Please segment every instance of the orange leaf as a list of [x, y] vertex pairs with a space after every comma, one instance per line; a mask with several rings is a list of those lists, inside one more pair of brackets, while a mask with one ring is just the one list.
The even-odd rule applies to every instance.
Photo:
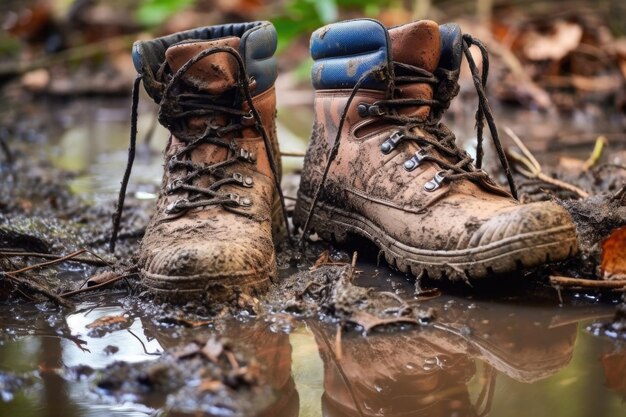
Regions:
[[603, 279], [621, 279], [626, 278], [626, 226], [624, 226], [614, 230], [608, 238], [602, 242], [602, 258], [601, 267], [603, 274]]

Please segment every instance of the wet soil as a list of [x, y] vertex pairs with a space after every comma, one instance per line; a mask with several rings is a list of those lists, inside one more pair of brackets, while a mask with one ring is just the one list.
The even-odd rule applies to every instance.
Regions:
[[[5, 177], [0, 184], [0, 246], [5, 253], [11, 250], [55, 256], [87, 248], [96, 255], [81, 253], [76, 260], [25, 271], [20, 283], [3, 275], [0, 312], [0, 415], [126, 416], [171, 415], [389, 416], [442, 414], [512, 416], [533, 414], [540, 416], [572, 415], [565, 402], [582, 411], [578, 415], [620, 415], [624, 408], [623, 365], [624, 315], [619, 292], [571, 291], [560, 294], [546, 283], [548, 274], [558, 271], [581, 275], [596, 273], [601, 238], [625, 220], [622, 200], [611, 200], [613, 188], [589, 200], [563, 202], [579, 225], [580, 238], [587, 248], [577, 264], [555, 265], [471, 284], [419, 283], [389, 268], [383, 261], [377, 266], [377, 250], [363, 243], [335, 248], [321, 242], [309, 245], [304, 253], [289, 247], [278, 255], [282, 279], [262, 298], [239, 294], [226, 304], [172, 306], [153, 299], [146, 293], [135, 275], [133, 258], [150, 213], [160, 176], [162, 135], [143, 147], [135, 166], [116, 254], [107, 251], [113, 202], [125, 159], [127, 118], [112, 111], [126, 106], [127, 102], [81, 102], [64, 107], [57, 105], [4, 111], [2, 123], [12, 131], [6, 136], [12, 162], [0, 154], [0, 169]], [[39, 256], [1, 256], [0, 270], [15, 271], [48, 260]], [[74, 135], [91, 144], [88, 151], [76, 155]], [[296, 190], [298, 176], [288, 171], [286, 191]], [[73, 293], [64, 308], [50, 295]], [[42, 115], [34, 125], [24, 121], [24, 113]], [[102, 142], [101, 130], [110, 132], [106, 146]], [[67, 117], [66, 128], [52, 129]], [[88, 160], [75, 167], [74, 160]], [[33, 291], [36, 284], [47, 291]]]

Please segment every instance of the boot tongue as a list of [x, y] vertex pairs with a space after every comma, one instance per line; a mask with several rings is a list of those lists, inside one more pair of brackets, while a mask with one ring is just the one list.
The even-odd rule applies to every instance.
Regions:
[[[186, 83], [202, 91], [212, 95], [220, 95], [235, 85], [238, 68], [235, 60], [233, 56], [224, 52], [218, 52], [201, 59], [192, 65], [182, 78]], [[240, 42], [240, 38], [236, 37], [227, 37], [214, 40], [206, 41], [195, 41], [182, 43], [169, 47], [165, 53], [165, 57], [172, 71], [176, 72], [186, 63], [199, 53], [210, 48], [227, 46], [239, 50]]]
[[[441, 44], [439, 26], [435, 21], [422, 20], [388, 30], [391, 43], [392, 60], [423, 69], [432, 73], [437, 69], [441, 54]], [[425, 83], [397, 84], [399, 91], [396, 95], [396, 98], [431, 100], [433, 96], [433, 89], [431, 85]], [[431, 109], [427, 106], [400, 107], [397, 111], [401, 114], [412, 117], [427, 118]]]

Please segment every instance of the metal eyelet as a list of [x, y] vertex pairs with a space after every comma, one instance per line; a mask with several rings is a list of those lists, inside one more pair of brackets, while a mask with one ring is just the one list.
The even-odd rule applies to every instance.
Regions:
[[240, 195], [233, 193], [229, 193], [224, 195], [228, 201], [224, 203], [232, 206], [238, 206], [247, 207], [252, 205], [252, 204], [251, 200], [247, 197], [241, 197]]
[[180, 205], [184, 203], [184, 204], [188, 203], [188, 199], [177, 199], [177, 200], [167, 206], [165, 210], [166, 214], [174, 214], [179, 213], [184, 210]]
[[420, 149], [408, 160], [404, 162], [404, 167], [407, 171], [411, 171], [417, 168], [427, 156], [426, 152], [424, 150]]
[[232, 178], [239, 184], [247, 188], [251, 188], [253, 185], [253, 181], [252, 177], [248, 176], [245, 176], [240, 173], [232, 173]]
[[249, 110], [247, 115], [242, 116], [240, 121], [242, 126], [247, 127], [253, 126], [255, 124], [255, 120], [253, 114], [251, 110]]
[[248, 87], [251, 92], [255, 90], [256, 90], [257, 84], [256, 79], [254, 76], [250, 76], [248, 80]]
[[381, 151], [385, 154], [389, 154], [397, 145], [402, 139], [405, 136], [399, 131], [394, 131], [388, 139], [383, 142], [380, 147]]
[[179, 161], [176, 156], [177, 155], [174, 155], [169, 159], [168, 164], [168, 169], [171, 171], [175, 169], [176, 169], [177, 165], [179, 162]]
[[386, 113], [376, 104], [362, 103], [357, 106], [357, 111], [360, 117], [364, 118], [370, 116], [380, 116]]
[[256, 161], [256, 157], [255, 153], [247, 150], [243, 148], [239, 148], [239, 151], [237, 157], [238, 159], [252, 163]]
[[182, 184], [182, 180], [178, 179], [177, 179], [168, 184], [165, 191], [167, 195], [168, 194], [171, 194], [175, 192]]
[[432, 192], [438, 189], [445, 180], [446, 179], [444, 175], [447, 171], [438, 171], [433, 178], [424, 185], [424, 190], [428, 192]]

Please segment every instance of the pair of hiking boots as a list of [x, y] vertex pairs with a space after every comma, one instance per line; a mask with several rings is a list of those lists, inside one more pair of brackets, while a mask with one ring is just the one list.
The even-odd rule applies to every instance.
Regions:
[[[425, 19], [389, 29], [375, 20], [359, 19], [326, 25], [311, 36], [312, 80], [315, 91], [315, 122], [305, 161], [292, 224], [306, 235], [315, 232], [324, 239], [345, 240], [349, 234], [358, 234], [377, 244], [390, 265], [416, 276], [427, 274], [431, 278], [472, 279], [565, 258], [577, 250], [575, 227], [566, 211], [552, 202], [521, 204], [514, 198], [515, 190], [484, 94], [487, 65], [480, 75], [468, 49], [476, 44], [486, 57], [485, 47], [470, 36], [462, 34], [457, 24], [440, 25]], [[155, 293], [178, 299], [263, 288], [277, 277], [275, 242], [287, 231], [288, 223], [280, 186], [281, 164], [275, 125], [276, 32], [271, 23], [263, 21], [201, 28], [134, 44], [133, 57], [139, 76], [134, 86], [134, 121], [140, 80], [159, 107], [159, 122], [172, 133], [166, 148], [163, 182], [156, 209], [141, 244], [139, 257], [143, 283]], [[511, 194], [498, 186], [465, 151], [456, 146], [454, 134], [439, 120], [459, 90], [458, 81], [463, 53], [469, 61], [480, 100], [477, 116], [480, 138], [485, 117], [510, 182]], [[479, 137], [478, 159], [482, 159], [482, 141]], [[130, 142], [134, 148], [136, 124]]]

